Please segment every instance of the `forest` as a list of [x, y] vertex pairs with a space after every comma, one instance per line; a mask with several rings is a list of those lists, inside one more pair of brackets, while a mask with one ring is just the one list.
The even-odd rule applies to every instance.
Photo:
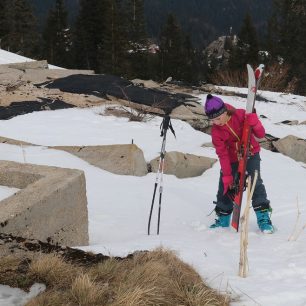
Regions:
[[[47, 59], [49, 63], [65, 68], [93, 70], [97, 73], [106, 73], [121, 76], [128, 79], [139, 78], [163, 81], [170, 76], [177, 81], [192, 85], [220, 82], [224, 85], [231, 85], [244, 75], [246, 62], [255, 66], [260, 63], [264, 63], [271, 80], [266, 89], [289, 91], [305, 95], [306, 91], [305, 82], [305, 61], [306, 1], [297, 1], [282, 0], [267, 2], [266, 15], [262, 17], [263, 1], [228, 1], [232, 11], [227, 12], [222, 0], [210, 2], [188, 1], [189, 8], [183, 6], [185, 1], [165, 1], [162, 7], [162, 1], [128, 0], [88, 0], [72, 1], [56, 0], [49, 2], [49, 9], [44, 19], [37, 12], [47, 8], [36, 5], [34, 0], [1, 0], [0, 5], [0, 48], [35, 59]], [[208, 57], [206, 46], [219, 36], [225, 37], [223, 46], [228, 58]], [[191, 12], [192, 17], [184, 18], [184, 11]], [[243, 15], [240, 22], [235, 12]], [[222, 24], [222, 12], [227, 16]]]

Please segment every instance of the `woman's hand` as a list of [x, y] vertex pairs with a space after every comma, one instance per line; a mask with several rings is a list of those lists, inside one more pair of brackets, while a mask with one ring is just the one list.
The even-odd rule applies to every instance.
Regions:
[[229, 176], [223, 176], [222, 178], [224, 190], [223, 195], [225, 195], [228, 191], [230, 189], [233, 187], [233, 176], [231, 175]]
[[256, 113], [247, 113], [246, 115], [246, 119], [249, 125], [253, 127], [253, 126], [257, 125], [259, 121], [258, 117]]

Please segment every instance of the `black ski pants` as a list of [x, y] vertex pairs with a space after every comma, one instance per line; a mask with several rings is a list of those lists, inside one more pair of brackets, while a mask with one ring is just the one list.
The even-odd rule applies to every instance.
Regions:
[[[252, 205], [255, 211], [269, 208], [269, 204], [270, 202], [267, 198], [267, 193], [260, 174], [260, 161], [261, 161], [259, 153], [250, 156], [247, 161], [247, 167], [246, 167], [248, 175], [251, 175], [252, 182], [254, 178], [255, 170], [259, 171], [258, 172], [258, 176], [253, 195], [252, 200]], [[227, 215], [232, 213], [233, 209], [233, 202], [228, 195], [223, 195], [224, 189], [222, 179], [222, 171], [220, 171], [219, 187], [218, 187], [216, 207], [215, 210], [218, 215]], [[236, 162], [231, 164], [233, 178], [237, 172], [238, 166], [238, 162]]]

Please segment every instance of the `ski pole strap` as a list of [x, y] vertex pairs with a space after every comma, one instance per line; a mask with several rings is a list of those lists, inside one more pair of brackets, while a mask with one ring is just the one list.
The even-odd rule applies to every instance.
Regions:
[[169, 115], [165, 115], [161, 124], [161, 135], [159, 136], [163, 137], [166, 133], [169, 127], [171, 131], [173, 133], [174, 137], [176, 137], [175, 132], [172, 125], [170, 118], [170, 116]]

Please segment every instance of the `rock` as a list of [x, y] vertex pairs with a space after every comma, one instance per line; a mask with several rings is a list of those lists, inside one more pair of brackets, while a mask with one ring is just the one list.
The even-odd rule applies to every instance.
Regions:
[[171, 114], [171, 118], [175, 119], [188, 120], [195, 120], [199, 117], [197, 115], [193, 113], [190, 109], [185, 106], [181, 105], [182, 106], [176, 107], [176, 108], [172, 110]]
[[306, 141], [297, 137], [292, 135], [291, 135], [286, 136], [286, 137], [274, 142], [273, 143], [275, 147], [279, 152], [284, 154], [284, 155], [288, 156], [297, 161], [300, 161], [306, 163]]
[[299, 121], [298, 123], [298, 120], [285, 120], [278, 123], [279, 124], [294, 125], [298, 125]]
[[[167, 174], [172, 174], [179, 178], [186, 178], [200, 176], [216, 162], [216, 159], [190, 154], [186, 154], [179, 152], [174, 151], [172, 152], [167, 152], [165, 156], [164, 173]], [[159, 160], [159, 156], [150, 162], [151, 167], [153, 172], [157, 172], [158, 168]]]
[[120, 144], [118, 145], [87, 146], [83, 147], [69, 146], [57, 146], [52, 148], [66, 151], [72, 154], [77, 156], [95, 166], [115, 174], [126, 175], [143, 176], [148, 173], [147, 166], [143, 153], [135, 144]]

